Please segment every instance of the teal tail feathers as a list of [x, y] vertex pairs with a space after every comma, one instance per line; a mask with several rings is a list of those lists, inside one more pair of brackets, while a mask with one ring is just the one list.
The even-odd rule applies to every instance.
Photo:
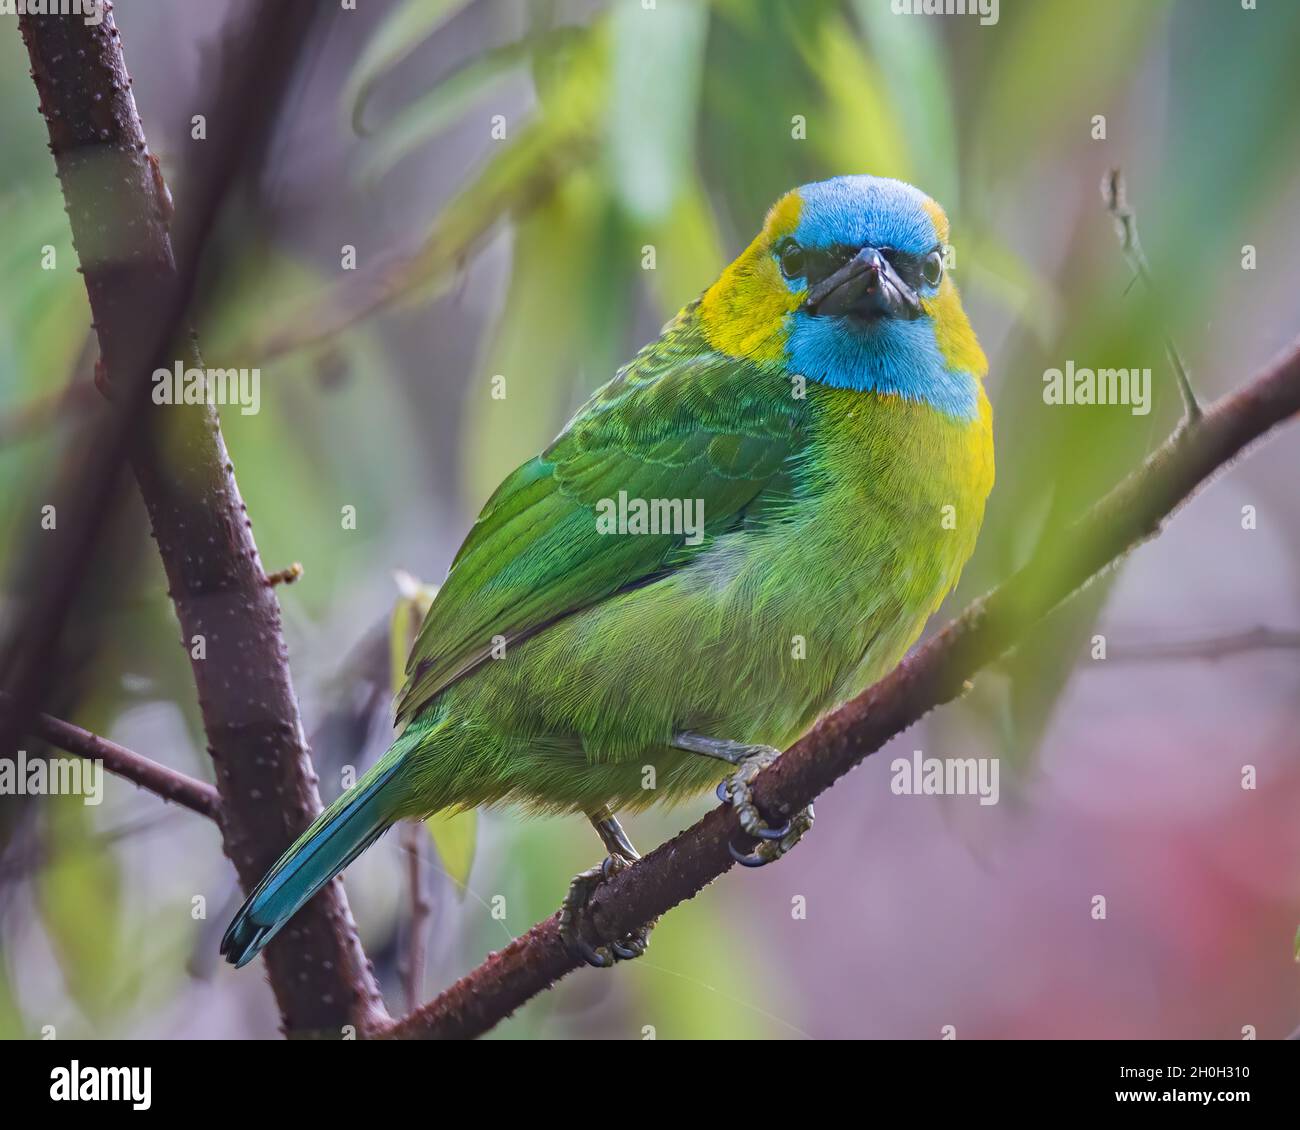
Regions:
[[393, 822], [391, 797], [386, 790], [401, 764], [401, 755], [383, 758], [358, 784], [335, 801], [278, 860], [245, 901], [224, 934], [219, 952], [238, 969], [253, 960], [288, 921], [315, 894], [375, 841]]

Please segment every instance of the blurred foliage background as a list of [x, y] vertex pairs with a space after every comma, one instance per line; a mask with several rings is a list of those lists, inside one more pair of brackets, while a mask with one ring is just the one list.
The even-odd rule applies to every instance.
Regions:
[[[219, 230], [196, 321], [209, 365], [261, 367], [262, 412], [223, 415], [227, 439], [267, 568], [302, 561], [306, 575], [282, 594], [294, 670], [326, 797], [387, 744], [391, 637], [409, 630], [410, 575], [437, 584], [477, 509], [504, 474], [545, 445], [575, 407], [750, 239], [768, 205], [793, 184], [865, 171], [913, 181], [943, 203], [953, 223], [957, 281], [992, 364], [999, 476], [978, 552], [947, 612], [1003, 576], [1141, 458], [1178, 419], [1160, 331], [1171, 328], [1205, 400], [1237, 387], [1298, 331], [1300, 5], [1230, 0], [1002, 0], [998, 18], [896, 15], [889, 0], [533, 0], [322, 0], [309, 51], [255, 177], [242, 185]], [[890, 745], [819, 803], [817, 832], [778, 869], [730, 877], [664, 919], [645, 958], [612, 974], [574, 976], [498, 1030], [499, 1036], [724, 1037], [958, 1036], [1283, 1036], [1300, 1018], [1291, 943], [1300, 914], [1300, 669], [1295, 648], [1252, 649], [1218, 660], [1160, 658], [1164, 645], [1300, 623], [1300, 501], [1296, 436], [1284, 435], [1204, 492], [1167, 531], [1048, 622], [970, 695]], [[68, 798], [0, 798], [0, 1035], [270, 1036], [278, 1021], [264, 980], [217, 965], [215, 944], [239, 896], [214, 828], [111, 779], [99, 808]], [[94, 407], [89, 314], [15, 19], [0, 18], [0, 548], [6, 572], [30, 535], [30, 485], [52, 477], [72, 442], [68, 419]], [[137, 504], [94, 570], [95, 609], [67, 643], [77, 674], [51, 708], [190, 774], [210, 777], [194, 696], [160, 569]], [[421, 984], [428, 995], [556, 907], [571, 875], [601, 854], [585, 822], [487, 813], [470, 829], [442, 822], [424, 847], [434, 912]], [[221, 114], [204, 100], [226, 21], [244, 18], [245, 5], [118, 0], [115, 11], [146, 132], [183, 210], [193, 114]], [[410, 944], [410, 899], [400, 838], [391, 834], [347, 873], [348, 894], [394, 1009]], [[891, 795], [889, 761], [919, 748], [929, 755], [1002, 757], [1003, 803]], [[1152, 368], [1156, 410], [1045, 405], [1040, 374], [1073, 358], [1077, 365]], [[1097, 187], [1110, 167], [1123, 167], [1158, 285], [1133, 288]], [[637, 844], [655, 844], [703, 811], [706, 802], [630, 822]], [[1244, 764], [1258, 767], [1259, 789], [1241, 789]], [[1095, 894], [1107, 895], [1107, 920], [1090, 917]]]

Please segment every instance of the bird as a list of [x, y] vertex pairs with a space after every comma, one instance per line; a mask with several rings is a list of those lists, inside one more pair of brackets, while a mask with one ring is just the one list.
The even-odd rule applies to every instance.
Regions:
[[754, 805], [748, 784], [822, 716], [895, 668], [956, 582], [973, 551], [994, 477], [992, 411], [983, 386], [988, 365], [952, 279], [949, 221], [938, 203], [905, 181], [847, 174], [794, 188], [772, 205], [758, 234], [733, 262], [581, 407], [552, 443], [505, 478], [484, 506], [450, 566], [415, 639], [395, 707], [397, 735], [388, 751], [287, 849], [235, 914], [220, 949], [236, 967], [249, 963], [310, 898], [396, 822], [446, 811], [510, 803], [532, 813], [585, 815], [610, 853], [601, 865], [574, 877], [559, 913], [560, 932], [575, 955], [598, 967], [644, 953], [651, 924], [608, 944], [593, 945], [584, 913], [595, 887], [639, 858], [617, 816], [716, 789], [737, 811], [744, 836], [730, 849], [740, 863], [758, 867], [783, 856], [813, 825], [811, 807], [774, 826]]

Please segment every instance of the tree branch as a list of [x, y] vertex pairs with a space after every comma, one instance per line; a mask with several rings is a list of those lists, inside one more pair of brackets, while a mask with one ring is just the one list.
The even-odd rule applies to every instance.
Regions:
[[75, 725], [45, 714], [38, 714], [32, 726], [32, 733], [58, 748], [87, 759], [100, 761], [108, 771], [131, 782], [169, 802], [173, 802], [220, 823], [221, 818], [219, 794], [214, 786], [167, 767], [127, 748]]
[[1300, 630], [1288, 630], [1260, 625], [1253, 628], [1228, 634], [1194, 639], [1147, 643], [1113, 644], [1107, 649], [1106, 662], [1133, 662], [1195, 660], [1215, 661], [1252, 652], [1275, 650], [1300, 650]]
[[[1127, 201], [1125, 183], [1122, 170], [1114, 168], [1109, 170], [1102, 180], [1101, 189], [1104, 204], [1114, 222], [1121, 251], [1138, 281], [1153, 294], [1155, 289], [1147, 259], [1138, 236], [1136, 214]], [[1201, 409], [1190, 382], [1186, 365], [1172, 336], [1166, 329], [1163, 334], [1167, 354], [1174, 373], [1184, 409], [1184, 421], [1194, 420], [1201, 415]]]
[[[752, 783], [759, 808], [777, 822], [810, 803], [849, 770], [937, 706], [957, 698], [979, 670], [1012, 648], [1036, 621], [1140, 543], [1156, 535], [1162, 524], [1200, 485], [1268, 431], [1300, 411], [1300, 342], [1252, 383], [1187, 422], [1131, 474], [1004, 583], [976, 602], [884, 679], [822, 721]], [[539, 923], [430, 1002], [377, 1035], [387, 1038], [467, 1038], [482, 1034], [579, 965], [561, 942], [556, 917]], [[724, 805], [598, 888], [591, 901], [592, 942], [606, 943], [667, 912], [732, 867], [728, 843], [741, 837], [733, 811]]]
[[426, 880], [422, 850], [424, 841], [428, 839], [428, 829], [422, 820], [409, 820], [402, 823], [400, 834], [402, 850], [406, 853], [408, 886], [410, 898], [409, 934], [405, 953], [402, 959], [402, 969], [408, 1009], [415, 1009], [420, 1002], [426, 961], [427, 939], [432, 904], [426, 891]]
[[[283, 93], [315, 10], [310, 0], [283, 0], [253, 11], [239, 42], [221, 44], [216, 57], [222, 79], [210, 96], [209, 139], [193, 148], [189, 205], [173, 251], [170, 196], [145, 142], [110, 5], [94, 27], [75, 16], [23, 15], [20, 20], [88, 292], [108, 387], [115, 393], [104, 434], [85, 446], [68, 514], [59, 511], [59, 525], [72, 531], [50, 564], [49, 578], [14, 634], [3, 673], [16, 702], [3, 728], [22, 732], [52, 678], [51, 652], [106, 519], [110, 487], [128, 458], [147, 508], [192, 666], [222, 805], [223, 844], [247, 891], [321, 809], [288, 668], [275, 589], [266, 583], [215, 410], [207, 405], [155, 405], [149, 397], [150, 374], [182, 357], [187, 366], [203, 367], [183, 328], [197, 278], [199, 254], [225, 196]], [[266, 951], [267, 969], [287, 1033], [339, 1035], [347, 1025], [363, 1031], [387, 1016], [338, 883], [323, 891]]]

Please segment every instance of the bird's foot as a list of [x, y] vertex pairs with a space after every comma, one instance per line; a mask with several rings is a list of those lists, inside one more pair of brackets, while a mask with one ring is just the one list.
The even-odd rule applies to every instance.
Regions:
[[739, 770], [719, 784], [717, 791], [718, 798], [735, 808], [742, 831], [757, 843], [751, 850], [742, 852], [733, 844], [728, 845], [732, 858], [745, 867], [760, 867], [779, 859], [791, 849], [814, 824], [814, 811], [811, 805], [799, 811], [778, 827], [770, 826], [753, 802], [750, 785], [754, 778], [781, 756], [779, 751], [769, 746], [755, 746], [737, 762]]
[[648, 946], [648, 937], [655, 923], [649, 923], [613, 942], [597, 946], [591, 944], [584, 935], [583, 927], [587, 918], [591, 896], [600, 885], [632, 864], [620, 855], [612, 854], [599, 865], [577, 875], [572, 881], [559, 913], [560, 937], [569, 951], [593, 967], [604, 968], [622, 960], [631, 960], [642, 955]]

